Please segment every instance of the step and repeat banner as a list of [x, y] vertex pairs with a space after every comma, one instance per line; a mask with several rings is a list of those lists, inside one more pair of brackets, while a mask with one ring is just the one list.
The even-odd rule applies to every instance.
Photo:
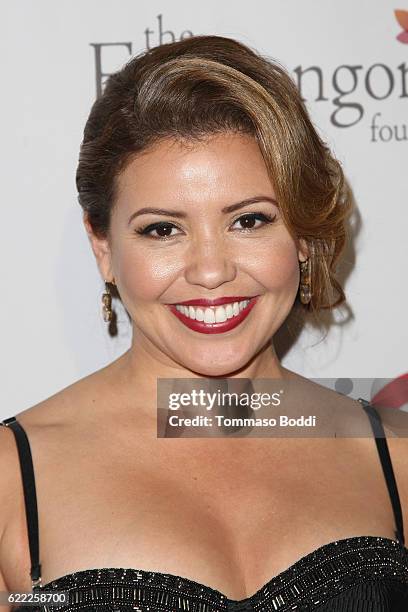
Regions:
[[75, 173], [83, 128], [93, 102], [102, 93], [106, 77], [144, 49], [199, 34], [216, 34], [234, 38], [284, 64], [299, 88], [316, 127], [341, 162], [356, 205], [350, 224], [350, 239], [344, 254], [340, 279], [347, 295], [347, 307], [333, 313], [328, 331], [306, 324], [296, 341], [289, 346], [281, 339], [281, 360], [285, 366], [307, 377], [377, 379], [375, 391], [408, 373], [408, 20], [408, 0], [395, 4], [389, 0], [332, 2], [289, 0], [260, 0], [250, 3], [236, 1], [192, 3], [185, 0], [143, 3], [132, 0], [59, 0], [16, 0], [2, 3], [0, 26], [2, 69], [2, 202], [2, 289], [1, 293], [3, 398], [0, 419], [23, 410], [114, 360], [131, 345], [131, 329], [124, 311], [119, 311], [119, 335], [111, 339], [101, 313], [102, 282], [84, 229], [75, 186]]

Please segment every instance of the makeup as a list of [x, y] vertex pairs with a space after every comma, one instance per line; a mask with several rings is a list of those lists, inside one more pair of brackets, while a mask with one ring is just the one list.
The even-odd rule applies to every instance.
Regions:
[[166, 304], [167, 308], [187, 327], [199, 333], [212, 334], [227, 332], [239, 326], [248, 316], [258, 300], [259, 295], [249, 299], [225, 303], [226, 299], [213, 300], [208, 302], [218, 302], [218, 305], [210, 307], [205, 305], [206, 300], [192, 300], [178, 304]]

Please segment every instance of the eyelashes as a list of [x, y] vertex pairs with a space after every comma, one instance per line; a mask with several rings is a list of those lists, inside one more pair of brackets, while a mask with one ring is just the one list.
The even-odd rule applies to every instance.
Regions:
[[[179, 229], [178, 226], [170, 222], [157, 222], [145, 226], [139, 229], [135, 230], [135, 233], [155, 240], [159, 240], [163, 241], [170, 240], [179, 234], [159, 236], [161, 235], [155, 236], [150, 233], [156, 231], [162, 231], [166, 232], [170, 231], [174, 228]], [[258, 212], [256, 213], [247, 213], [242, 215], [233, 222], [233, 225], [238, 222], [242, 222], [243, 220], [251, 222], [257, 220], [261, 220], [263, 225], [256, 227], [244, 227], [238, 231], [246, 233], [256, 231], [274, 222], [276, 218], [276, 214], [272, 216], [268, 214]]]

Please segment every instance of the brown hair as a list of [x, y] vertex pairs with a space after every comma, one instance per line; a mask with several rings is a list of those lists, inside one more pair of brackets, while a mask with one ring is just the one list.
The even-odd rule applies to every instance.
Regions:
[[[76, 177], [79, 203], [86, 213], [94, 234], [103, 237], [109, 236], [110, 217], [115, 201], [116, 177], [136, 155], [164, 137], [188, 140], [204, 138], [209, 135], [227, 131], [240, 132], [252, 135], [256, 138], [273, 185], [284, 222], [296, 242], [300, 237], [306, 241], [311, 261], [312, 298], [309, 304], [302, 307], [315, 313], [321, 309], [333, 308], [345, 302], [344, 291], [335, 277], [336, 263], [345, 245], [347, 220], [352, 208], [350, 197], [346, 193], [342, 168], [314, 128], [294, 81], [279, 63], [230, 38], [202, 35], [159, 46], [135, 56], [120, 70], [109, 77], [102, 94], [93, 105], [84, 130]], [[337, 298], [331, 299], [332, 292], [337, 293]]]

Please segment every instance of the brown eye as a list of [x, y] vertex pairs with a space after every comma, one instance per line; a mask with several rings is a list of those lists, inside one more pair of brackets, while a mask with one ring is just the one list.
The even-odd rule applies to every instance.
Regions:
[[[145, 235], [152, 238], [165, 240], [165, 239], [173, 237], [175, 234], [171, 235], [171, 230], [174, 228], [178, 229], [174, 224], [167, 222], [161, 222], [152, 224], [138, 230], [137, 231], [138, 234]], [[151, 234], [152, 230], [157, 232], [157, 237]]]
[[259, 219], [264, 222], [260, 227], [268, 224], [273, 222], [276, 217], [276, 214], [273, 218], [269, 215], [262, 213], [250, 213], [243, 215], [237, 219], [234, 223], [240, 222], [243, 225], [242, 230], [252, 230], [260, 228], [258, 227], [253, 227], [257, 219]]
[[162, 225], [157, 227], [156, 230], [159, 237], [167, 237], [171, 235], [172, 228], [173, 227], [169, 224], [165, 225]]
[[[136, 233], [156, 240], [166, 241], [178, 235], [170, 232], [174, 229], [179, 229], [177, 226], [169, 222], [157, 222], [136, 230]], [[277, 215], [271, 216], [264, 213], [248, 213], [243, 215], [236, 220], [233, 225], [234, 225], [239, 221], [241, 224], [241, 229], [238, 231], [255, 231], [262, 228], [263, 226], [273, 222]], [[254, 227], [256, 220], [262, 221], [261, 226]], [[152, 234], [155, 230], [156, 235]]]
[[255, 216], [251, 215], [247, 215], [240, 218], [239, 221], [242, 225], [244, 229], [252, 229], [254, 226], [256, 222]]

